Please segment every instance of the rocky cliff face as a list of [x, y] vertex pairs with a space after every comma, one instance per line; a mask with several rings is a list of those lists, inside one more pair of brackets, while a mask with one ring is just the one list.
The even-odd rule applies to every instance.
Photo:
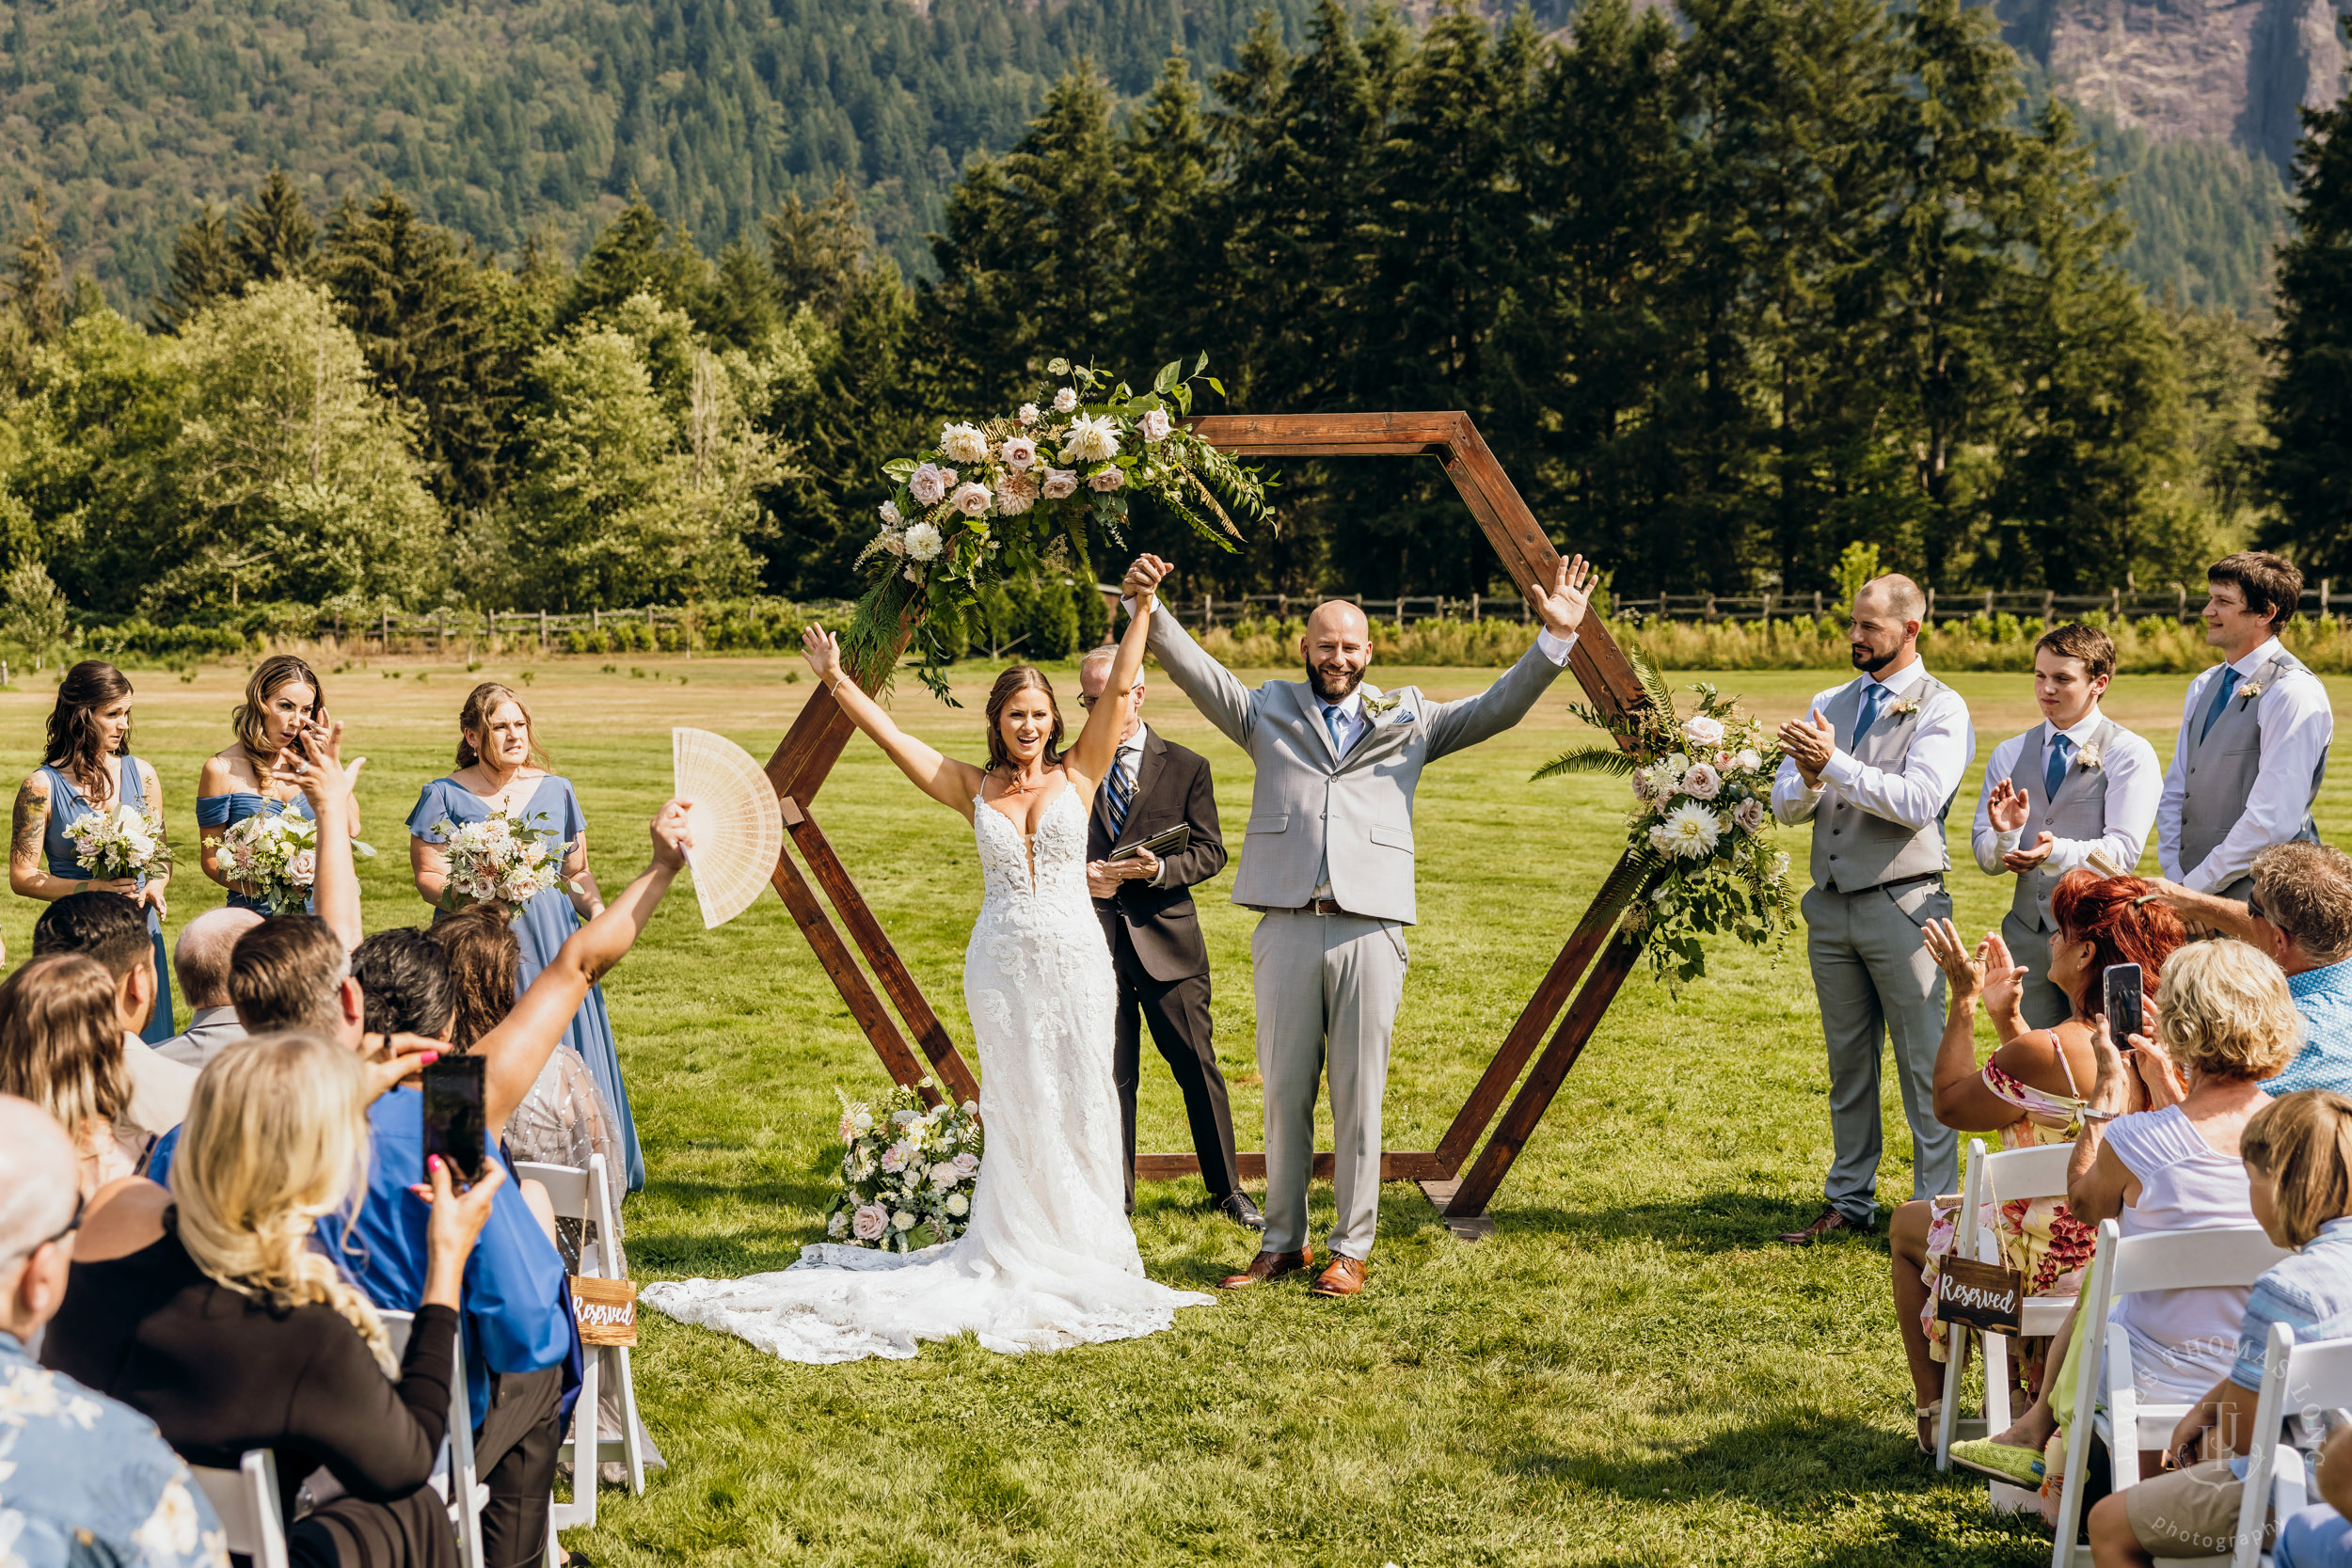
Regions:
[[2046, 67], [2057, 91], [2158, 140], [2221, 139], [2285, 166], [2299, 131], [2296, 107], [2333, 104], [2344, 91], [2345, 53], [2332, 0], [1994, 0], [2008, 38], [2020, 54]]

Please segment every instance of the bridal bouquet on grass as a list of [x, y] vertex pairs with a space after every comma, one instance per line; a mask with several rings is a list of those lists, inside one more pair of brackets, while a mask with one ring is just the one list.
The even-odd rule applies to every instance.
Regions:
[[1705, 973], [1703, 935], [1728, 933], [1756, 947], [1783, 939], [1794, 920], [1787, 854], [1769, 847], [1770, 795], [1780, 754], [1775, 736], [1708, 683], [1694, 685], [1698, 710], [1683, 718], [1656, 669], [1637, 654], [1629, 654], [1647, 698], [1641, 707], [1623, 715], [1605, 714], [1578, 704], [1570, 710], [1618, 742], [1563, 754], [1535, 773], [1538, 780], [1571, 772], [1603, 772], [1628, 777], [1634, 797], [1625, 859], [1603, 890], [1604, 907], [1626, 911], [1624, 927], [1645, 946], [1655, 974], [1673, 988]]
[[[974, 1102], [944, 1102], [926, 1108], [918, 1089], [897, 1085], [879, 1104], [850, 1101], [836, 1089], [842, 1107], [838, 1132], [846, 1147], [839, 1169], [841, 1188], [827, 1221], [827, 1236], [857, 1246], [904, 1253], [955, 1239], [966, 1229], [982, 1153], [982, 1132]], [[927, 1076], [920, 1086], [933, 1086]]]
[[63, 831], [75, 848], [78, 863], [96, 879], [112, 879], [135, 877], [167, 868], [171, 861], [159, 817], [148, 815], [126, 801], [118, 801], [111, 810], [95, 810], [75, 820]]
[[460, 826], [445, 816], [432, 828], [449, 863], [449, 887], [469, 902], [504, 904], [514, 917], [538, 894], [568, 884], [561, 869], [571, 846], [562, 845], [559, 852], [550, 852], [544, 841], [549, 823], [545, 814], [525, 817], [501, 811]]
[[[275, 915], [304, 911], [314, 890], [317, 858], [317, 831], [315, 821], [295, 812], [267, 812], [242, 818], [204, 843], [218, 850], [224, 872]], [[350, 845], [355, 855], [373, 857], [373, 847], [354, 839]]]
[[946, 422], [930, 448], [882, 466], [892, 494], [879, 508], [881, 527], [857, 560], [872, 579], [842, 641], [850, 673], [868, 685], [894, 659], [902, 626], [913, 633], [920, 677], [937, 696], [951, 703], [943, 673], [981, 623], [980, 591], [989, 584], [1036, 570], [1059, 549], [1081, 573], [1090, 573], [1088, 528], [1097, 526], [1114, 545], [1123, 545], [1132, 497], [1140, 494], [1228, 551], [1243, 537], [1226, 506], [1261, 521], [1268, 515], [1262, 479], [1178, 422], [1191, 413], [1196, 381], [1223, 396], [1203, 355], [1186, 377], [1180, 360], [1164, 365], [1141, 394], [1105, 372], [1054, 357], [1033, 397], [1009, 415]]

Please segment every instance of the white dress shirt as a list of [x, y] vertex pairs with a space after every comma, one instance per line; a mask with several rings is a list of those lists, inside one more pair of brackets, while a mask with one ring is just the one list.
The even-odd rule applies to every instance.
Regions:
[[[2183, 804], [2186, 790], [2185, 758], [2192, 723], [2201, 725], [2220, 665], [2193, 679], [2185, 700], [2182, 732], [2163, 784], [2156, 817], [2159, 864], [2165, 877], [2200, 893], [2225, 887], [2245, 875], [2261, 850], [2295, 838], [2308, 815], [2310, 782], [2332, 740], [2332, 710], [2326, 690], [2314, 674], [2302, 671], [2270, 684], [2255, 701], [2262, 752], [2259, 771], [2239, 821], [2198, 866], [2180, 865]], [[2275, 637], [2227, 666], [2249, 679], [2280, 650]]]
[[[1858, 809], [1915, 831], [1932, 824], [1954, 794], [1975, 752], [1975, 738], [1966, 705], [1950, 688], [1942, 688], [1923, 701], [1901, 770], [1889, 771], [1864, 765], [1844, 749], [1836, 751], [1822, 771], [1822, 785], [1808, 789], [1793, 759], [1785, 756], [1774, 779], [1772, 802], [1775, 818], [1789, 826], [1811, 820], [1831, 790]], [[1916, 657], [1899, 671], [1866, 678], [1887, 689], [1886, 703], [1898, 701], [1923, 682], [1928, 673]], [[1806, 713], [1825, 708], [1848, 682], [1816, 694]], [[1880, 722], [1885, 722], [1886, 708], [1882, 705]]]
[[[2104, 781], [2106, 833], [2096, 840], [2053, 839], [2051, 852], [2042, 865], [2054, 873], [2083, 867], [2096, 851], [2128, 873], [2137, 864], [2154, 819], [2162, 781], [2161, 766], [2151, 743], [2131, 731], [2122, 730], [2099, 759]], [[2037, 732], [2030, 730], [1997, 744], [1989, 760], [1976, 810], [1972, 832], [1972, 850], [1980, 869], [1992, 876], [2005, 875], [2004, 858], [2021, 846], [2025, 831], [1996, 831], [1990, 821], [1990, 798], [1995, 784], [2010, 778], [2027, 739]], [[2076, 761], [2103, 719], [2096, 704], [2079, 723], [2060, 733], [2072, 743]]]

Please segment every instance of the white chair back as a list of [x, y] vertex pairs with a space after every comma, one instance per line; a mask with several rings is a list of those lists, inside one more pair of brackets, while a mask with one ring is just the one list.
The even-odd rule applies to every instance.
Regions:
[[[469, 1397], [461, 1322], [453, 1345], [452, 1402], [437, 1481], [442, 1488], [458, 1547], [461, 1568], [482, 1568], [484, 1561], [480, 1515], [484, 1491], [476, 1476]], [[414, 1315], [405, 1311], [378, 1309], [396, 1359], [404, 1358], [414, 1325]]]
[[2115, 1219], [2101, 1222], [2096, 1253], [2075, 1331], [2075, 1405], [2068, 1430], [2067, 1456], [2052, 1559], [2054, 1568], [2071, 1568], [2076, 1552], [2090, 1449], [2095, 1438], [2109, 1448], [2112, 1489], [2122, 1492], [2137, 1482], [2141, 1449], [2163, 1447], [2188, 1406], [2142, 1401], [2137, 1393], [2128, 1333], [2111, 1319], [2112, 1307], [2123, 1296], [2153, 1291], [2219, 1287], [2246, 1287], [2286, 1254], [2255, 1227], [2217, 1227], [2122, 1236]]
[[2281, 1436], [2284, 1423], [2292, 1416], [2334, 1408], [2352, 1408], [2352, 1338], [2298, 1343], [2294, 1330], [2286, 1324], [2272, 1324], [2267, 1340], [2265, 1375], [2249, 1449], [2249, 1465], [2241, 1499], [2233, 1568], [2257, 1568], [2269, 1560], [2260, 1548], [2266, 1514], [2282, 1526], [2289, 1515], [2306, 1504], [2306, 1468], [2302, 1453]]
[[222, 1524], [227, 1551], [250, 1558], [254, 1568], [287, 1568], [288, 1562], [274, 1453], [264, 1448], [244, 1451], [238, 1469], [190, 1466], [193, 1475]]
[[[569, 1448], [573, 1472], [571, 1502], [551, 1502], [548, 1561], [559, 1563], [563, 1555], [556, 1536], [561, 1529], [591, 1527], [596, 1523], [599, 1464], [610, 1459], [626, 1462], [632, 1494], [644, 1494], [644, 1460], [629, 1351], [621, 1346], [583, 1346], [583, 1382], [575, 1406]], [[604, 1156], [593, 1152], [585, 1168], [516, 1162], [517, 1180], [536, 1180], [547, 1190], [554, 1215], [594, 1227], [594, 1240], [582, 1231], [580, 1274], [584, 1277], [622, 1277], [615, 1208]], [[616, 1378], [623, 1434], [618, 1440], [601, 1440], [598, 1401], [607, 1375]]]
[[[1955, 1248], [1962, 1256], [1995, 1265], [2002, 1259], [1997, 1234], [1977, 1225], [1983, 1204], [2065, 1196], [2071, 1144], [1988, 1151], [1981, 1138], [1970, 1140], [1961, 1211], [1956, 1222]], [[1958, 1437], [1992, 1435], [2010, 1425], [2009, 1340], [2005, 1335], [1979, 1335], [1959, 1323], [1947, 1325], [1946, 1382], [1936, 1437], [1937, 1468], [1949, 1469], [1951, 1445]], [[2027, 1338], [2055, 1335], [2074, 1303], [2072, 1296], [2026, 1297], [2021, 1305], [2021, 1333]], [[1981, 1420], [1959, 1417], [1966, 1345], [1979, 1341], [1983, 1357], [1984, 1414]]]

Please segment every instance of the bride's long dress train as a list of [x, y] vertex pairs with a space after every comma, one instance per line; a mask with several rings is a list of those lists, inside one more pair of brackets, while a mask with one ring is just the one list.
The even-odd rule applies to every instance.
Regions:
[[730, 1280], [697, 1279], [647, 1286], [641, 1299], [672, 1318], [730, 1332], [785, 1359], [815, 1363], [914, 1355], [917, 1340], [973, 1332], [987, 1349], [1011, 1354], [1139, 1337], [1169, 1328], [1175, 1309], [1214, 1299], [1149, 1281], [1125, 1214], [1121, 1121], [1111, 1073], [1115, 996], [1114, 972], [1085, 883], [1086, 815], [1067, 785], [1044, 812], [1031, 845], [1009, 817], [976, 800], [975, 829], [986, 892], [966, 954], [965, 992], [981, 1067], [980, 1106], [988, 1138], [968, 1230], [954, 1243], [903, 1256], [831, 1243], [810, 1244], [787, 1270]]

